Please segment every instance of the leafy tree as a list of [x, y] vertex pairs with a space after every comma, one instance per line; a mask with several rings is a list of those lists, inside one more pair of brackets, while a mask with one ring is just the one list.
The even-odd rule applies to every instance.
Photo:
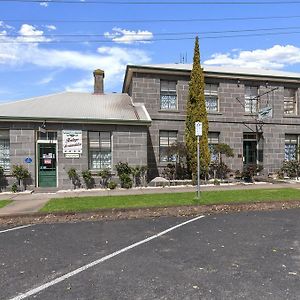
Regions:
[[186, 143], [188, 154], [187, 159], [188, 167], [194, 178], [195, 178], [197, 170], [197, 140], [195, 137], [195, 122], [202, 122], [203, 133], [200, 139], [200, 168], [203, 175], [202, 178], [207, 176], [210, 160], [210, 154], [208, 146], [208, 121], [205, 101], [204, 88], [205, 87], [203, 71], [200, 64], [200, 54], [198, 37], [196, 37], [195, 44], [194, 52], [193, 67], [191, 73], [191, 78], [189, 84], [189, 95], [187, 103], [187, 112], [185, 133]]
[[227, 144], [223, 143], [221, 143], [213, 145], [213, 153], [217, 155], [219, 160], [219, 163], [221, 163], [223, 162], [222, 155], [225, 155], [227, 157], [234, 157], [234, 153], [232, 148]]

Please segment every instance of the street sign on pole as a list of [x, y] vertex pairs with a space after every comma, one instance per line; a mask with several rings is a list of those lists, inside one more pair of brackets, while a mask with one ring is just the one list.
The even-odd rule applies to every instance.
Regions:
[[198, 136], [202, 136], [202, 122], [195, 122], [195, 135]]
[[197, 199], [200, 199], [200, 138], [202, 135], [202, 122], [195, 122], [195, 134], [197, 137]]

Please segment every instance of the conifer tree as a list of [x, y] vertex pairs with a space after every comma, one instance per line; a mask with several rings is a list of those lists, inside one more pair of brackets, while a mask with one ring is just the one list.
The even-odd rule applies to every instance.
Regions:
[[189, 169], [194, 179], [197, 171], [197, 139], [195, 135], [195, 122], [202, 122], [203, 133], [200, 139], [200, 163], [201, 177], [207, 177], [210, 160], [210, 154], [208, 146], [208, 121], [205, 101], [204, 88], [205, 87], [203, 71], [200, 64], [200, 60], [199, 41], [197, 36], [195, 42], [193, 65], [189, 86], [189, 94], [187, 102], [187, 110], [185, 134], [186, 144], [188, 152], [187, 160]]

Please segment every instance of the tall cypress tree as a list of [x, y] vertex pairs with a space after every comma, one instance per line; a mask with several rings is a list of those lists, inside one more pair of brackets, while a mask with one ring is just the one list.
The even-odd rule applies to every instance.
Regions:
[[193, 177], [196, 175], [197, 169], [197, 139], [195, 135], [195, 122], [202, 122], [203, 133], [200, 139], [200, 166], [202, 178], [207, 175], [210, 161], [210, 154], [208, 146], [208, 121], [206, 107], [205, 102], [204, 87], [205, 87], [203, 71], [200, 64], [200, 60], [199, 41], [197, 36], [195, 42], [193, 63], [193, 67], [191, 73], [191, 78], [189, 84], [189, 95], [187, 103], [187, 110], [185, 134], [186, 144], [188, 152], [187, 162], [190, 171]]

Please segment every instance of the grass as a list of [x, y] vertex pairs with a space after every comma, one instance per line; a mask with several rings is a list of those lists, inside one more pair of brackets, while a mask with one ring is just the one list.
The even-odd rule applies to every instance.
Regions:
[[[84, 197], [80, 197], [57, 199], [52, 199], [39, 211], [44, 212], [79, 212], [90, 211], [100, 209], [123, 208], [146, 207], [162, 207], [173, 206], [194, 205], [199, 202], [195, 198], [195, 193], [169, 193], [167, 194], [151, 194], [137, 195], [115, 196]], [[249, 190], [212, 191], [201, 193], [200, 205], [222, 204], [239, 203], [264, 202], [277, 201], [300, 200], [300, 189], [285, 188], [283, 189], [271, 189]]]
[[0, 200], [0, 208], [1, 208], [11, 203], [13, 201], [11, 200]]

